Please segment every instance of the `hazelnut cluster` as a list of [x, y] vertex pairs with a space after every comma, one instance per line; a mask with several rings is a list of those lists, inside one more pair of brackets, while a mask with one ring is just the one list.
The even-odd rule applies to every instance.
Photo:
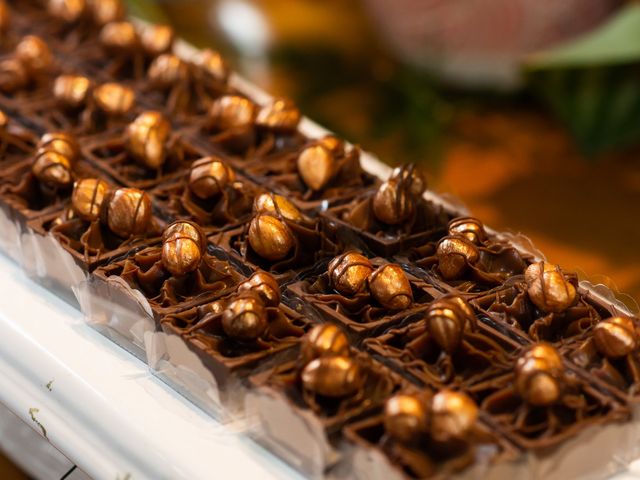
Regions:
[[287, 257], [292, 251], [296, 245], [296, 236], [292, 227], [303, 224], [306, 219], [297, 207], [284, 197], [273, 193], [262, 193], [255, 198], [253, 208], [254, 215], [249, 225], [247, 236], [251, 248], [261, 257], [270, 261], [278, 261]]
[[384, 264], [376, 269], [368, 258], [355, 251], [349, 251], [332, 259], [328, 266], [328, 275], [332, 287], [341, 294], [347, 296], [353, 296], [363, 292], [368, 292], [383, 307], [392, 310], [403, 310], [410, 307], [413, 302], [413, 294], [410, 281], [401, 267], [395, 264]]
[[269, 313], [270, 309], [278, 308], [280, 304], [281, 294], [279, 285], [276, 279], [268, 273], [263, 271], [257, 271], [251, 277], [239, 284], [234, 295], [228, 301], [224, 301], [220, 309], [222, 329], [228, 337], [240, 342], [254, 342], [264, 337], [269, 327]]
[[74, 181], [73, 166], [79, 158], [79, 146], [75, 138], [68, 134], [61, 132], [43, 134], [38, 144], [34, 162], [32, 166], [32, 172], [35, 177], [42, 185], [55, 190], [70, 187]]
[[403, 224], [411, 220], [416, 214], [418, 202], [422, 199], [422, 196], [426, 190], [427, 186], [425, 179], [413, 164], [395, 168], [387, 181], [382, 183], [374, 195], [372, 201], [372, 207], [375, 218], [382, 223], [388, 225], [396, 225]]
[[103, 180], [95, 178], [84, 178], [75, 182], [71, 198], [71, 210], [80, 219], [90, 222], [99, 221], [109, 229], [112, 233], [121, 238], [126, 239], [133, 236], [143, 235], [148, 231], [153, 221], [151, 200], [146, 192], [133, 188], [122, 188], [112, 189], [108, 183]]
[[523, 400], [531, 405], [538, 407], [550, 406], [558, 402], [562, 395], [565, 370], [561, 356], [555, 348], [545, 342], [535, 345], [523, 353], [518, 359], [515, 366], [515, 388]]
[[322, 324], [313, 328], [303, 339], [299, 357], [301, 370], [300, 379], [305, 390], [314, 394], [334, 398], [339, 398], [353, 395], [362, 386], [363, 378], [360, 366], [357, 360], [352, 356], [348, 340], [343, 332], [333, 324]]
[[95, 111], [99, 111], [109, 117], [120, 117], [124, 116], [133, 110], [136, 101], [135, 92], [131, 88], [115, 82], [108, 82], [94, 87], [93, 81], [87, 77], [80, 75], [59, 75], [53, 83], [53, 94], [59, 105], [64, 109], [73, 111], [83, 109], [90, 114]]
[[46, 42], [40, 37], [33, 35], [28, 35], [21, 39], [16, 46], [12, 55], [0, 61], [0, 91], [7, 93], [13, 93], [28, 86], [50, 70], [54, 62], [54, 57]]
[[478, 220], [472, 217], [460, 217], [451, 221], [448, 226], [448, 235], [438, 243], [436, 253], [439, 269], [444, 279], [449, 280], [459, 279], [467, 272], [469, 267], [477, 264], [480, 258], [480, 253], [479, 248], [487, 239], [483, 224]]
[[399, 394], [392, 397], [386, 402], [384, 412], [384, 425], [386, 434], [395, 441], [409, 446], [430, 440], [439, 444], [448, 445], [454, 442], [464, 442], [475, 427], [479, 414], [479, 409], [472, 399], [463, 393], [451, 390], [442, 390], [432, 396], [424, 394]]
[[100, 26], [110, 22], [119, 20], [123, 18], [125, 14], [125, 10], [121, 0], [48, 0], [47, 5], [47, 10], [50, 15], [56, 19], [67, 24], [73, 24], [83, 20], [88, 20], [97, 25]]

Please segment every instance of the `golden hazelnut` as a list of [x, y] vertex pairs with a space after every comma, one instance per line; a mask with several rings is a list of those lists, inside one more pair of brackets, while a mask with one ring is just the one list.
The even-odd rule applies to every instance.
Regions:
[[29, 75], [24, 65], [19, 61], [13, 58], [8, 58], [0, 61], [0, 89], [1, 91], [10, 93], [20, 89], [27, 85], [29, 81]]
[[236, 95], [224, 95], [213, 102], [209, 111], [209, 117], [213, 127], [222, 130], [249, 126], [253, 123], [256, 113], [256, 105], [250, 100], [244, 97]]
[[130, 22], [124, 21], [116, 21], [105, 24], [100, 31], [99, 38], [102, 45], [108, 50], [117, 53], [128, 54], [137, 47], [139, 41], [137, 32], [134, 26]]
[[413, 443], [424, 437], [428, 432], [429, 413], [423, 399], [416, 395], [404, 394], [398, 394], [386, 400], [384, 412], [384, 424], [386, 433], [394, 439], [402, 443], [409, 444]]
[[191, 191], [196, 197], [203, 199], [208, 199], [220, 194], [230, 185], [235, 181], [235, 172], [219, 158], [211, 156], [202, 158], [193, 162], [189, 176], [188, 184]]
[[100, 26], [103, 26], [109, 23], [116, 22], [123, 20], [125, 16], [125, 9], [121, 0], [89, 0], [89, 5], [93, 18], [94, 22]]
[[395, 225], [403, 223], [410, 219], [415, 214], [415, 202], [409, 190], [405, 189], [403, 184], [394, 179], [390, 179], [382, 183], [373, 197], [372, 201], [372, 205], [374, 216], [381, 222], [390, 225]]
[[305, 148], [300, 154], [297, 161], [297, 166], [300, 176], [307, 187], [315, 191], [322, 190], [331, 180], [335, 172], [335, 160], [332, 153], [321, 144], [316, 144]]
[[556, 265], [542, 261], [530, 265], [525, 272], [525, 279], [527, 286], [527, 290], [529, 297], [534, 304], [543, 311], [547, 313], [561, 313], [575, 303], [577, 293], [575, 288], [565, 277], [560, 268]]
[[143, 48], [146, 53], [151, 56], [157, 56], [172, 50], [175, 37], [174, 29], [170, 26], [166, 25], [150, 25], [143, 29], [140, 40]]
[[70, 163], [68, 158], [54, 151], [43, 151], [37, 157], [35, 162], [32, 167], [32, 173], [41, 183], [55, 187], [66, 187], [71, 185], [73, 181], [73, 176]]
[[245, 294], [240, 296], [229, 303], [222, 315], [222, 325], [225, 332], [231, 338], [242, 341], [252, 341], [262, 336], [265, 332], [268, 326], [267, 314], [264, 306], [258, 295]]
[[192, 222], [186, 221], [176, 221], [167, 227], [163, 233], [162, 242], [162, 256], [161, 258], [164, 268], [174, 276], [183, 276], [198, 269], [205, 249], [205, 237], [200, 227]]
[[102, 208], [102, 205], [110, 187], [105, 181], [94, 178], [85, 178], [75, 182], [71, 200], [72, 208], [76, 215], [82, 219], [90, 222], [98, 219]]
[[550, 344], [540, 343], [531, 348], [518, 358], [515, 368], [515, 386], [521, 397], [527, 402], [535, 406], [548, 406], [558, 401], [560, 397], [564, 372], [563, 362], [558, 352]]
[[264, 193], [257, 196], [254, 200], [253, 209], [254, 213], [267, 213], [295, 222], [299, 222], [303, 220], [303, 215], [288, 199], [280, 195], [272, 193]]
[[444, 297], [433, 302], [429, 307], [426, 313], [427, 328], [431, 336], [438, 346], [444, 351], [450, 354], [457, 350], [463, 339], [465, 331], [475, 327], [476, 318], [472, 309], [466, 301], [459, 297], [454, 297]]
[[475, 218], [471, 217], [459, 217], [449, 222], [448, 229], [449, 236], [462, 236], [466, 238], [471, 242], [477, 245], [483, 243], [487, 237], [482, 222]]
[[166, 143], [169, 138], [171, 131], [171, 124], [161, 113], [153, 111], [148, 111], [140, 114], [127, 128], [127, 148], [131, 155], [142, 164], [151, 169], [159, 169], [165, 161], [166, 153]]
[[281, 296], [280, 288], [278, 283], [274, 276], [267, 272], [261, 270], [252, 274], [248, 279], [241, 283], [238, 287], [238, 292], [252, 291], [258, 294], [261, 298], [264, 304], [269, 307], [276, 307], [280, 304]]
[[106, 211], [106, 224], [112, 232], [121, 237], [126, 238], [131, 236], [144, 234], [148, 229], [152, 221], [152, 207], [150, 198], [145, 192], [134, 188], [119, 188], [113, 192], [109, 199]]
[[352, 296], [363, 290], [366, 286], [367, 280], [374, 269], [369, 259], [357, 252], [350, 251], [336, 257], [329, 263], [328, 268], [329, 278], [333, 287], [340, 293], [347, 296]]
[[53, 91], [54, 97], [63, 105], [73, 108], [77, 108], [83, 105], [86, 101], [89, 92], [91, 88], [91, 80], [88, 78], [83, 76], [69, 75], [61, 75], [56, 78], [54, 82]]
[[450, 390], [442, 390], [436, 394], [433, 398], [431, 406], [431, 427], [430, 431], [432, 438], [438, 442], [447, 442], [453, 440], [463, 440], [473, 429], [479, 417], [479, 409], [473, 400], [464, 393]]
[[633, 319], [626, 317], [611, 317], [598, 323], [593, 330], [593, 337], [595, 345], [599, 352], [609, 358], [620, 358], [630, 354], [638, 348], [638, 332]]
[[53, 62], [53, 56], [47, 44], [39, 36], [30, 35], [23, 38], [15, 48], [15, 56], [25, 67], [30, 72], [41, 72], [49, 68]]
[[50, 15], [64, 22], [71, 23], [78, 21], [86, 10], [86, 4], [85, 0], [48, 0], [48, 11]]
[[333, 324], [325, 323], [313, 327], [305, 336], [302, 340], [300, 351], [300, 357], [302, 365], [306, 365], [314, 359], [326, 356], [343, 356], [348, 357], [350, 354], [350, 347], [348, 339], [342, 330]]
[[465, 237], [459, 236], [450, 236], [442, 239], [438, 244], [436, 254], [438, 261], [438, 266], [443, 278], [447, 280], [452, 280], [460, 278], [466, 270], [469, 264], [474, 265], [479, 259], [479, 252], [475, 244], [474, 244]]
[[275, 130], [292, 131], [296, 130], [301, 118], [301, 113], [294, 103], [286, 99], [274, 99], [272, 103], [261, 108], [256, 117], [255, 122], [258, 126]]
[[51, 133], [47, 133], [42, 136], [37, 146], [37, 154], [46, 151], [50, 151], [55, 152], [67, 158], [68, 161], [72, 163], [76, 161], [79, 156], [80, 147], [76, 139], [72, 135], [62, 132], [53, 132]]
[[93, 97], [96, 104], [99, 109], [110, 115], [117, 116], [123, 116], [130, 112], [133, 108], [135, 103], [135, 92], [130, 88], [117, 83], [110, 82], [100, 85], [94, 90]]
[[248, 233], [248, 240], [251, 247], [258, 255], [267, 260], [274, 261], [280, 260], [286, 257], [294, 246], [295, 240], [293, 235], [286, 224], [280, 219], [270, 214], [258, 213], [251, 221]]
[[197, 61], [197, 64], [201, 70], [215, 79], [226, 83], [230, 73], [230, 69], [222, 57], [218, 52], [209, 49], [205, 49], [201, 53]]
[[10, 122], [10, 120], [6, 113], [2, 110], [0, 110], [0, 130], [5, 131], [8, 126]]
[[168, 53], [160, 55], [153, 60], [148, 71], [148, 76], [153, 84], [161, 88], [167, 88], [175, 85], [180, 82], [185, 81], [188, 77], [189, 73], [187, 65], [184, 61], [174, 54]]
[[370, 276], [368, 280], [370, 292], [379, 304], [386, 308], [393, 310], [402, 310], [410, 307], [413, 301], [412, 287], [405, 273], [399, 265], [393, 264], [385, 264], [376, 269]]
[[416, 167], [413, 163], [399, 167], [396, 167], [392, 172], [390, 178], [403, 185], [403, 189], [411, 193], [412, 196], [416, 199], [422, 197], [427, 188], [427, 184], [426, 180], [420, 171]]
[[306, 365], [303, 370], [301, 376], [303, 384], [306, 389], [322, 396], [338, 398], [354, 394], [359, 389], [363, 382], [359, 365], [354, 359], [344, 356], [324, 356], [313, 360]]

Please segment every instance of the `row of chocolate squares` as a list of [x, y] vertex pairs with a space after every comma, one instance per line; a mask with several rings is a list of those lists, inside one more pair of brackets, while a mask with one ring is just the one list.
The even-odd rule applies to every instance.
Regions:
[[[199, 212], [206, 211], [209, 204], [224, 201], [231, 197], [247, 197], [248, 193], [238, 184], [260, 184], [289, 196], [304, 209], [317, 209], [328, 203], [335, 204], [353, 197], [380, 183], [361, 169], [359, 149], [347, 147], [343, 142], [332, 136], [316, 139], [308, 139], [293, 151], [271, 152], [267, 157], [251, 154], [253, 158], [232, 169], [232, 158], [225, 154], [218, 154], [212, 146], [192, 141], [184, 131], [172, 133], [168, 122], [161, 113], [146, 110], [113, 134], [83, 137], [60, 132], [46, 133], [38, 142], [36, 133], [15, 119], [0, 112], [2, 134], [1, 140], [4, 151], [0, 164], [1, 181], [18, 181], [15, 171], [5, 172], [13, 165], [25, 160], [44, 162], [42, 169], [49, 164], [57, 164], [55, 171], [64, 168], [63, 182], [52, 176], [39, 178], [46, 190], [68, 192], [68, 179], [72, 177], [81, 178], [91, 172], [83, 172], [82, 168], [87, 162], [99, 168], [120, 185], [134, 188], [162, 190], [162, 187], [188, 178], [193, 185], [194, 201], [200, 202]], [[418, 202], [406, 192], [405, 184], [397, 186], [405, 199], [404, 217], [415, 216]], [[51, 142], [56, 139], [69, 145], [63, 150], [51, 151], [56, 145]], [[277, 108], [276, 102], [263, 110], [274, 113]], [[205, 224], [207, 219], [204, 214], [198, 221]]]
[[[237, 400], [231, 391], [239, 378], [249, 389], [247, 403], [248, 413], [257, 415], [264, 430], [261, 440], [280, 454], [288, 450], [297, 464], [317, 461], [310, 452], [325, 452], [340, 445], [344, 438], [382, 452], [394, 466], [412, 478], [427, 478], [435, 474], [452, 473], [473, 463], [478, 453], [491, 445], [492, 461], [518, 459], [520, 450], [544, 451], [594, 426], [616, 424], [629, 419], [627, 399], [604, 381], [575, 365], [566, 352], [545, 342], [523, 347], [476, 319], [471, 305], [458, 296], [441, 297], [412, 319], [413, 338], [406, 338], [406, 353], [422, 351], [412, 358], [397, 354], [398, 339], [391, 350], [381, 351], [366, 343], [355, 349], [346, 332], [332, 319], [318, 317], [305, 308], [289, 308], [290, 299], [278, 304], [280, 296], [275, 278], [260, 270], [217, 299], [163, 316], [159, 324], [167, 337], [179, 336], [214, 377], [218, 396], [223, 404]], [[636, 319], [613, 318], [604, 320], [586, 342], [601, 360], [611, 353], [619, 357], [622, 337], [631, 334], [637, 342]], [[168, 360], [181, 371], [194, 368], [192, 359], [182, 353], [171, 355], [177, 344], [170, 340]], [[461, 322], [467, 322], [469, 332], [463, 334], [464, 356], [450, 351], [453, 339]], [[449, 383], [441, 379], [459, 367]], [[339, 457], [328, 457], [324, 469]], [[423, 368], [422, 380], [414, 373]]]
[[[520, 281], [488, 295], [478, 296], [467, 302], [462, 296], [444, 292], [404, 271], [401, 266], [379, 258], [371, 260], [357, 252], [347, 252], [293, 277], [286, 275], [274, 276], [237, 258], [230, 258], [227, 252], [207, 246], [206, 234], [194, 223], [179, 220], [166, 229], [160, 242], [139, 249], [96, 270], [93, 274], [93, 281], [108, 283], [116, 278], [138, 291], [146, 298], [157, 321], [165, 324], [168, 318], [180, 318], [178, 328], [199, 329], [201, 317], [220, 310], [224, 304], [217, 300], [238, 288], [250, 273], [254, 272], [248, 281], [269, 286], [268, 305], [277, 308], [283, 288], [288, 305], [313, 317], [339, 325], [353, 343], [395, 363], [398, 369], [413, 377], [417, 383], [436, 385], [465, 384], [484, 375], [493, 375], [492, 367], [506, 364], [513, 351], [537, 341], [546, 340], [627, 396], [633, 397], [637, 388], [637, 336], [635, 319], [614, 316], [616, 312], [593, 300], [576, 288], [574, 279], [565, 277], [559, 268], [545, 262], [531, 263]], [[244, 326], [240, 321], [234, 334], [224, 329], [231, 340], [252, 343], [263, 341], [269, 324], [264, 315], [254, 315], [257, 306], [249, 307], [251, 322]]]

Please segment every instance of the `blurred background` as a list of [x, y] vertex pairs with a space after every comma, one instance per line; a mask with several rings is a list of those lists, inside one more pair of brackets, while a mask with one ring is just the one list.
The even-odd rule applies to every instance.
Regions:
[[[461, 199], [473, 213], [492, 227], [525, 233], [551, 261], [629, 295], [625, 300], [634, 310], [640, 295], [640, 42], [640, 2], [612, 0], [315, 0], [128, 0], [131, 13], [148, 20], [173, 24], [181, 36], [197, 46], [210, 46], [223, 52], [236, 70], [271, 93], [287, 96], [298, 102], [306, 115], [392, 164], [415, 162], [426, 172], [433, 190], [452, 193]], [[14, 471], [2, 478], [24, 478]]]
[[456, 194], [480, 219], [497, 228], [523, 232], [553, 261], [581, 273], [593, 282], [602, 282], [640, 299], [640, 13], [640, 3], [615, 0], [253, 0], [129, 0], [131, 10], [141, 18], [173, 24], [183, 37], [198, 46], [211, 46], [222, 51], [238, 71], [268, 91], [293, 98], [310, 117], [390, 163], [414, 162], [427, 172], [432, 189]]

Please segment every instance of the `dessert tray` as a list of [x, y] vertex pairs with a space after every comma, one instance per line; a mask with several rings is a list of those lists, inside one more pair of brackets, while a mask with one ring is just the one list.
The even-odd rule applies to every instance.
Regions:
[[[640, 324], [637, 315], [603, 286], [594, 286], [546, 261], [524, 236], [490, 230], [454, 200], [432, 192], [414, 165], [391, 168], [301, 116], [293, 102], [271, 97], [234, 74], [216, 51], [196, 51], [175, 38], [171, 27], [128, 22], [118, 0], [0, 2], [0, 248], [0, 328], [0, 402], [93, 478], [207, 478], [213, 475], [270, 478], [479, 478], [632, 478], [633, 461], [640, 453]], [[3, 438], [0, 447], [15, 452], [22, 450]]]

